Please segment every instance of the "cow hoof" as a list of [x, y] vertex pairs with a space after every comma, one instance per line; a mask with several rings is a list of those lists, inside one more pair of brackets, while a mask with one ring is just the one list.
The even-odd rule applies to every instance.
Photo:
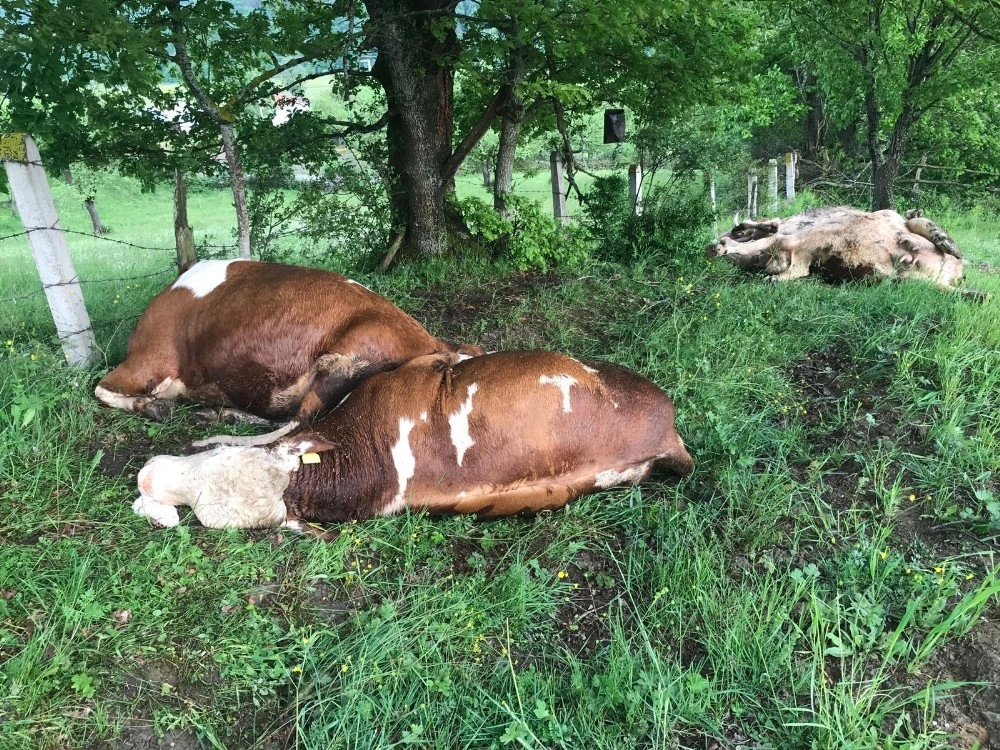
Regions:
[[153, 400], [143, 408], [143, 412], [149, 419], [160, 422], [167, 421], [173, 413], [174, 407], [174, 403], [171, 401], [157, 399]]

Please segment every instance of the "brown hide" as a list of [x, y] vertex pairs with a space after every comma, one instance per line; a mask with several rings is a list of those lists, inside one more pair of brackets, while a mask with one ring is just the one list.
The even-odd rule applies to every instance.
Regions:
[[779, 282], [815, 273], [830, 281], [852, 281], [869, 277], [884, 278], [916, 278], [930, 281], [945, 289], [958, 284], [962, 277], [962, 260], [952, 239], [929, 220], [917, 217], [905, 219], [894, 211], [863, 212], [849, 207], [827, 207], [814, 209], [788, 218], [743, 222], [717, 239], [707, 252], [711, 256], [723, 256], [744, 270], [762, 273]]
[[668, 396], [652, 382], [616, 364], [582, 362], [557, 353], [535, 351], [495, 353], [458, 362], [454, 355], [423, 356], [399, 368], [368, 378], [328, 415], [264, 448], [225, 447], [185, 457], [160, 456], [150, 460], [140, 473], [136, 511], [171, 526], [177, 522], [176, 505], [191, 505], [203, 524], [213, 526], [268, 526], [285, 521], [336, 522], [397, 513], [409, 506], [437, 513], [474, 513], [488, 517], [560, 508], [581, 495], [613, 486], [638, 483], [658, 469], [683, 476], [692, 472], [693, 462], [674, 428], [674, 408]]
[[[497, 516], [559, 508], [571, 500], [605, 486], [636, 483], [658, 467], [683, 476], [691, 472], [694, 464], [674, 428], [674, 409], [669, 397], [652, 382], [624, 368], [609, 363], [583, 363], [561, 354], [535, 351], [495, 353], [454, 364], [446, 357], [425, 357], [362, 383], [340, 407], [289, 441], [305, 439], [329, 447], [319, 452], [322, 463], [302, 465], [284, 494], [290, 519], [331, 522], [396, 512], [406, 505], [441, 513], [474, 513]], [[414, 471], [400, 494], [400, 436], [407, 429]], [[454, 436], [463, 409], [468, 413], [469, 444], [459, 465]]]
[[[367, 375], [393, 368], [412, 358], [445, 350], [481, 355], [481, 347], [456, 346], [430, 335], [420, 324], [383, 297], [335, 273], [293, 266], [246, 261], [226, 263], [213, 267], [201, 262], [152, 300], [130, 336], [126, 360], [98, 383], [97, 396], [107, 404], [158, 417], [164, 402], [177, 397], [213, 406], [231, 407], [268, 419], [312, 416], [328, 404], [335, 404]], [[215, 270], [223, 280], [200, 297], [181, 283], [197, 270]]]

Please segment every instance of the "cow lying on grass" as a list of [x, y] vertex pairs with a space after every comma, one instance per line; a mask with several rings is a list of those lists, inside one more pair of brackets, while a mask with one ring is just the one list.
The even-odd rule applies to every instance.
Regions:
[[367, 376], [393, 368], [412, 358], [436, 352], [484, 353], [479, 346], [455, 345], [432, 336], [416, 321], [386, 299], [351, 280], [331, 272], [285, 265], [246, 261], [218, 260], [199, 262], [151, 301], [129, 338], [127, 359], [99, 382], [94, 395], [105, 404], [161, 420], [169, 411], [169, 401], [178, 398], [211, 406], [234, 408], [267, 419], [308, 419], [338, 401]]
[[201, 523], [210, 527], [269, 527], [300, 522], [337, 522], [398, 513], [408, 506], [436, 513], [474, 513], [487, 517], [555, 509], [584, 494], [619, 485], [636, 484], [658, 469], [686, 476], [694, 465], [674, 427], [674, 408], [668, 396], [649, 380], [620, 366], [596, 362], [585, 364], [556, 352], [498, 352], [461, 361], [451, 354], [425, 356], [364, 381], [328, 415], [264, 447], [223, 447], [190, 456], [154, 456], [137, 477], [140, 494], [132, 509], [167, 527], [179, 523], [176, 506], [190, 505]]
[[924, 279], [946, 289], [958, 284], [963, 274], [962, 258], [955, 244], [947, 234], [930, 221], [911, 212], [905, 219], [895, 211], [887, 210], [870, 213], [847, 207], [823, 207], [809, 210], [788, 218], [742, 222], [716, 240], [708, 249], [709, 256], [724, 256], [740, 268], [765, 274], [775, 281], [784, 281], [803, 277], [815, 272], [830, 281], [858, 280], [867, 277]]

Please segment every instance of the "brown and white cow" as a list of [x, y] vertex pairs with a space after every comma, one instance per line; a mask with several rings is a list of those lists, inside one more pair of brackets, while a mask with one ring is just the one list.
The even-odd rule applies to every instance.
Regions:
[[165, 416], [171, 399], [180, 398], [205, 405], [234, 408], [266, 419], [309, 418], [338, 401], [366, 376], [396, 367], [412, 358], [436, 352], [484, 353], [478, 346], [452, 344], [431, 335], [416, 321], [385, 298], [336, 273], [286, 265], [239, 260], [209, 260], [195, 264], [150, 303], [130, 336], [126, 360], [99, 381], [94, 395], [105, 404], [157, 418]]
[[866, 277], [923, 279], [947, 289], [959, 283], [964, 273], [961, 255], [952, 239], [931, 221], [911, 213], [905, 218], [895, 211], [887, 210], [869, 213], [848, 207], [823, 207], [809, 210], [788, 218], [742, 222], [716, 240], [708, 249], [709, 256], [724, 256], [740, 268], [765, 274], [775, 281], [784, 281], [803, 277], [813, 272], [830, 281], [858, 280]]
[[584, 363], [564, 355], [537, 350], [489, 354], [460, 361], [456, 355], [430, 355], [365, 380], [328, 415], [267, 446], [218, 448], [191, 456], [155, 456], [140, 470], [134, 510], [164, 525], [178, 524], [177, 506], [190, 505], [202, 524], [211, 527], [267, 527], [300, 522], [337, 522], [398, 513], [408, 506], [436, 513], [473, 513], [488, 517], [556, 509], [586, 493], [642, 481], [656, 469], [686, 476], [694, 464], [674, 426], [674, 407], [668, 396], [650, 380], [620, 366], [601, 362]]

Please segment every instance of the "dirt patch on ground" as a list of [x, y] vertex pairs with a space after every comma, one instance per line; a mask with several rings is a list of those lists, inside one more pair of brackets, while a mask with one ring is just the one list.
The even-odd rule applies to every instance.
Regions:
[[[532, 310], [534, 303], [564, 281], [557, 273], [524, 273], [491, 281], [489, 289], [444, 290], [432, 289], [413, 292], [411, 296], [418, 302], [412, 306], [415, 317], [435, 333], [451, 340], [462, 341], [474, 340], [488, 351], [519, 349], [544, 348], [547, 344], [544, 326]], [[569, 312], [576, 322], [587, 320], [595, 313], [590, 308]]]
[[[907, 453], [920, 455], [929, 449], [926, 436], [919, 427], [908, 422], [900, 405], [892, 399], [886, 374], [890, 365], [857, 360], [847, 342], [837, 342], [825, 351], [813, 352], [790, 366], [787, 373], [795, 391], [802, 397], [805, 411], [799, 410], [795, 418], [805, 425], [815, 453], [847, 453], [842, 464], [823, 476], [823, 498], [835, 512], [853, 505], [875, 502], [875, 495], [862, 479], [862, 468], [851, 454], [867, 452], [882, 440], [904, 446]], [[1000, 748], [1000, 607], [988, 611], [968, 635], [937, 650], [918, 675], [897, 674], [898, 682], [917, 691], [926, 687], [929, 678], [937, 684], [949, 682], [974, 682], [982, 685], [955, 688], [951, 698], [937, 703], [935, 727], [953, 735], [953, 748]], [[990, 543], [973, 537], [958, 524], [946, 524], [925, 515], [921, 502], [901, 508], [894, 518], [893, 544], [901, 548], [922, 547], [938, 560], [984, 550]], [[847, 420], [844, 416], [844, 404], [852, 405]], [[900, 478], [905, 486], [913, 479], [905, 475]], [[804, 477], [806, 466], [794, 469]]]

